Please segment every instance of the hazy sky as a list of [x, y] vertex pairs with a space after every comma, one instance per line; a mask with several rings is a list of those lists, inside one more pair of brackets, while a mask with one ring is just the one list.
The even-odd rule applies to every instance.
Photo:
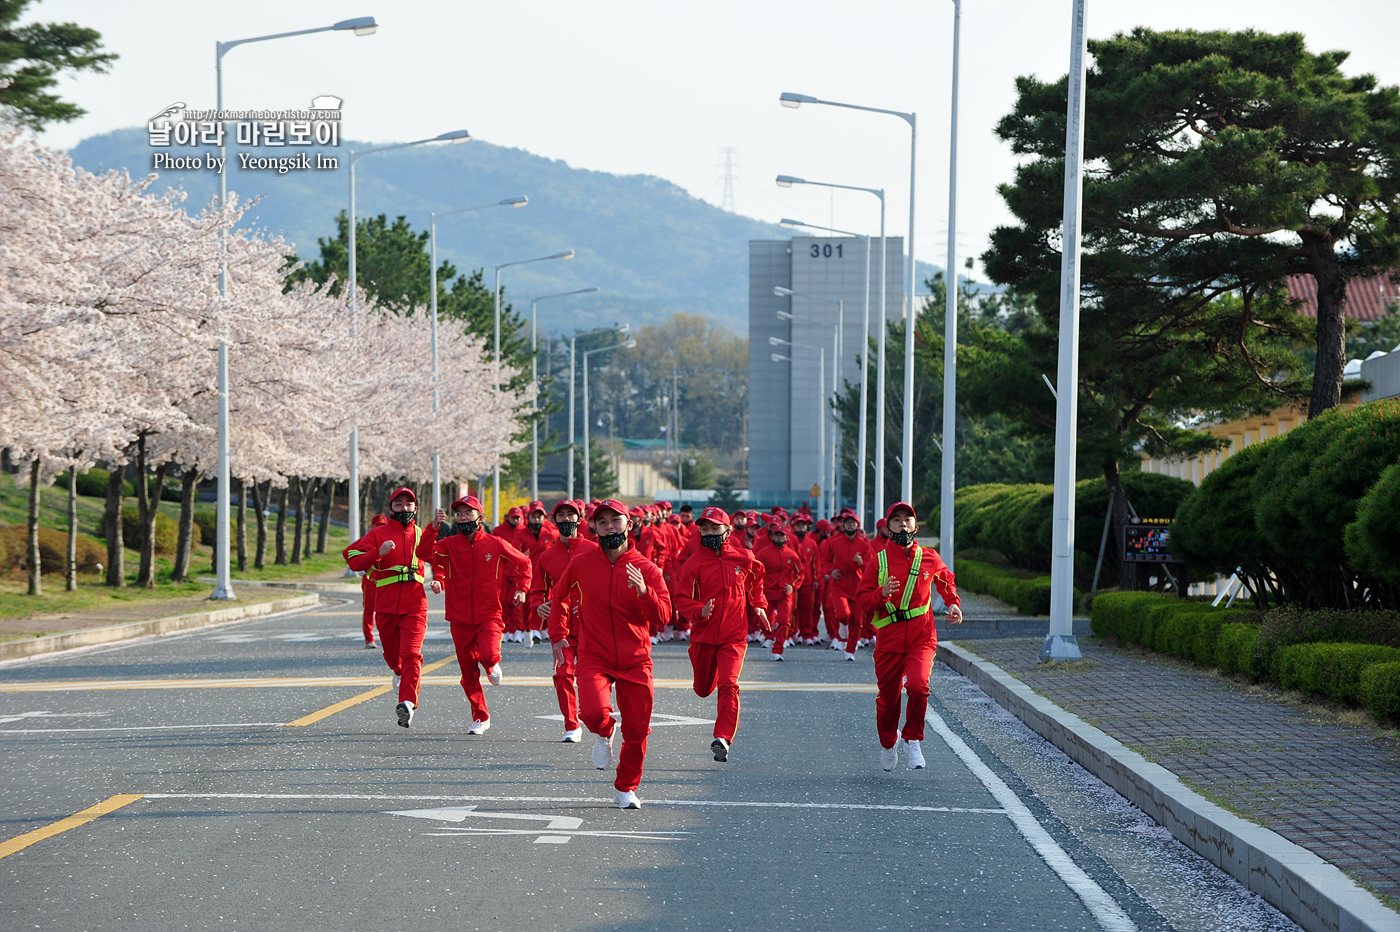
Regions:
[[[97, 29], [121, 59], [109, 74], [64, 79], [60, 93], [89, 110], [89, 116], [46, 133], [46, 144], [65, 148], [90, 135], [141, 124], [176, 100], [198, 109], [215, 105], [214, 42], [318, 26], [354, 16], [375, 15], [381, 30], [370, 38], [332, 32], [239, 47], [224, 58], [226, 108], [304, 108], [317, 94], [344, 97], [345, 134], [378, 142], [416, 139], [463, 127], [480, 139], [607, 172], [657, 174], [718, 205], [722, 194], [721, 146], [736, 149], [738, 212], [774, 222], [784, 216], [873, 233], [879, 220], [876, 200], [864, 194], [774, 186], [775, 174], [887, 189], [889, 232], [903, 234], [907, 223], [909, 134], [903, 120], [824, 107], [782, 108], [776, 100], [782, 90], [919, 114], [916, 252], [920, 259], [942, 265], [946, 247], [952, 0], [648, 0], [507, 0], [328, 0], [205, 2], [190, 0], [45, 0], [29, 8], [27, 20], [72, 21]], [[1016, 75], [1058, 76], [1068, 68], [1069, 0], [963, 0], [958, 235], [960, 257], [983, 251], [989, 231], [1008, 217], [994, 188], [1010, 178], [1013, 160], [991, 129], [1012, 104]], [[1400, 84], [1400, 2], [1375, 0], [1088, 0], [1089, 36], [1103, 37], [1134, 27], [1302, 31], [1312, 49], [1349, 49], [1348, 73], [1373, 72], [1385, 84]], [[517, 192], [482, 191], [485, 198]]]

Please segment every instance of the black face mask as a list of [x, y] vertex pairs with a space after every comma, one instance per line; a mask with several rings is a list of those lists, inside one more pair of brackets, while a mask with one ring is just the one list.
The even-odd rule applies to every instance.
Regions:
[[774, 545], [780, 549], [786, 546], [787, 541], [785, 536], [781, 538], [775, 536], [771, 538]]
[[415, 521], [416, 516], [416, 512], [412, 511], [403, 511], [401, 512], [391, 512], [391, 518], [397, 521], [406, 527]]
[[907, 547], [914, 539], [914, 532], [890, 532], [890, 540], [897, 545]]
[[722, 549], [726, 536], [722, 534], [716, 535], [701, 535], [700, 540], [701, 546], [712, 550], [717, 553]]
[[627, 533], [615, 533], [617, 534], [599, 535], [599, 543], [602, 548], [609, 550], [617, 550], [623, 547], [627, 540]]
[[560, 521], [555, 523], [561, 537], [570, 538], [576, 533], [578, 526], [578, 522]]
[[456, 521], [456, 529], [462, 534], [470, 538], [480, 529], [480, 522], [468, 522]]
[[799, 530], [795, 530], [794, 534], [795, 533], [799, 541], [804, 540], [806, 535], [809, 532]]
[[850, 539], [854, 539], [858, 532], [858, 529], [854, 529], [848, 530], [843, 529], [842, 533]]

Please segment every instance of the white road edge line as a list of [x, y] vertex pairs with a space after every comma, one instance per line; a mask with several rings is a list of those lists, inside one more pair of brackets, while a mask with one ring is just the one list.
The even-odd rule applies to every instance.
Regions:
[[928, 710], [925, 717], [926, 721], [1004, 809], [1013, 824], [1042, 859], [1081, 900], [1102, 928], [1111, 932], [1137, 932], [1137, 926], [1112, 897], [1081, 869], [1049, 834], [1017, 796], [935, 712]]
[[203, 729], [273, 727], [285, 727], [285, 722], [254, 722], [252, 723], [227, 723], [151, 726], [120, 726], [85, 728], [25, 729], [0, 730], [0, 735], [14, 735], [89, 732], [122, 732]]

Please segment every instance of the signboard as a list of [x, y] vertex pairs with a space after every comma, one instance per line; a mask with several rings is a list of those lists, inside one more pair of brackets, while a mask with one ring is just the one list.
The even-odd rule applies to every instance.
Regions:
[[809, 497], [813, 498], [817, 498], [821, 495], [819, 484], [814, 483], [810, 492]]
[[1133, 518], [1126, 530], [1124, 562], [1161, 563], [1176, 562], [1170, 552], [1171, 519], [1161, 518]]

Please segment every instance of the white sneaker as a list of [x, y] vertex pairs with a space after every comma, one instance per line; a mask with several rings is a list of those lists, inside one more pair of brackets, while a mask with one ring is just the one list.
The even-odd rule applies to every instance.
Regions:
[[502, 670], [499, 661], [488, 670], [488, 682], [495, 687], [501, 685], [502, 679]]
[[392, 677], [392, 684], [391, 689], [396, 694], [400, 687], [401, 680], [401, 676], [395, 673]]
[[766, 638], [763, 642], [763, 646], [767, 649], [771, 649], [775, 643], [775, 639], [771, 638]]
[[370, 640], [365, 642], [365, 649], [370, 650], [375, 650], [379, 646], [372, 640]]
[[771, 659], [776, 662], [784, 662], [784, 657], [782, 653], [773, 652], [771, 655]]
[[906, 741], [905, 743], [908, 767], [912, 770], [924, 769], [927, 765], [922, 754], [920, 741]]
[[839, 639], [834, 639], [830, 642], [829, 649], [840, 651], [844, 650], [844, 642]]
[[406, 700], [401, 702], [396, 706], [397, 720], [400, 727], [408, 728], [413, 717], [415, 709], [414, 703]]
[[849, 639], [850, 630], [848, 624], [838, 624], [838, 638], [843, 642]]
[[592, 762], [597, 769], [604, 770], [612, 765], [612, 737], [595, 736], [595, 743], [591, 753]]
[[882, 769], [887, 772], [893, 771], [897, 764], [897, 752], [896, 748], [892, 748], [886, 749], [882, 747], [880, 753], [880, 761]]
[[635, 791], [619, 791], [615, 790], [615, 800], [619, 809], [640, 809], [641, 805]]
[[847, 652], [845, 655], [846, 662], [854, 662], [856, 659], [856, 655], [851, 652]]
[[531, 632], [531, 639], [532, 645], [541, 643], [544, 639], [538, 629]]
[[654, 645], [658, 643], [658, 636], [654, 634], [650, 636], [650, 642]]
[[715, 737], [712, 741], [710, 746], [716, 762], [727, 762], [727, 755], [731, 745], [729, 741], [721, 737]]
[[579, 743], [581, 740], [582, 728], [576, 728], [565, 732], [561, 743]]

